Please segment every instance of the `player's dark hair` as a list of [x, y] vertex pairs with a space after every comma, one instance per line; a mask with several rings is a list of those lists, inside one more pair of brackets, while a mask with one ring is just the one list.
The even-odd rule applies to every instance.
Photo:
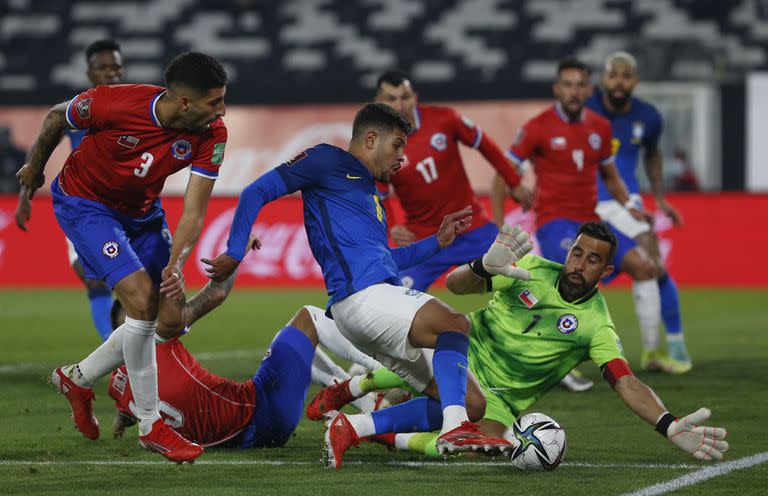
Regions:
[[389, 105], [382, 103], [368, 103], [361, 108], [356, 114], [353, 125], [353, 139], [359, 138], [366, 130], [373, 126], [388, 132], [399, 129], [407, 135], [411, 129], [408, 121]]
[[608, 242], [610, 245], [610, 249], [607, 258], [608, 265], [613, 264], [617, 248], [617, 241], [616, 237], [609, 227], [605, 222], [590, 221], [582, 224], [578, 231], [578, 235], [583, 234], [590, 237]]
[[166, 87], [181, 85], [194, 89], [201, 93], [205, 93], [212, 89], [225, 86], [227, 79], [226, 71], [216, 58], [199, 52], [187, 52], [176, 56], [168, 66], [165, 72], [165, 81]]
[[406, 80], [411, 80], [408, 74], [401, 70], [396, 69], [385, 72], [378, 77], [376, 85], [377, 91], [383, 83], [389, 84], [395, 87], [402, 85]]
[[560, 60], [557, 69], [557, 76], [559, 77], [562, 71], [569, 69], [576, 69], [584, 72], [588, 77], [591, 73], [590, 68], [583, 62], [577, 58], [573, 57], [567, 57]]
[[121, 51], [120, 46], [115, 40], [111, 39], [102, 39], [93, 42], [86, 48], [85, 55], [86, 62], [90, 67], [90, 60], [93, 55], [100, 52], [105, 51], [117, 51], [119, 54]]

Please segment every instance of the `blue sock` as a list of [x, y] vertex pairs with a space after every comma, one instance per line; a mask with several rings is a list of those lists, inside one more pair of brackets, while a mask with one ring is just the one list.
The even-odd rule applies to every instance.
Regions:
[[682, 326], [680, 314], [680, 307], [678, 290], [674, 281], [669, 274], [665, 274], [658, 279], [658, 284], [660, 293], [662, 318], [665, 326], [667, 334], [679, 334], [682, 330]]
[[428, 432], [440, 429], [443, 418], [440, 403], [433, 399], [426, 397], [418, 397], [397, 405], [373, 412], [372, 417], [377, 434], [396, 432]]
[[87, 291], [90, 304], [91, 314], [94, 325], [102, 340], [106, 341], [113, 330], [111, 322], [110, 313], [113, 301], [111, 291], [105, 287], [90, 289]]
[[466, 406], [466, 390], [468, 363], [467, 361], [468, 337], [458, 332], [444, 332], [438, 336], [433, 357], [433, 364], [434, 374], [440, 395], [442, 408], [453, 405]]

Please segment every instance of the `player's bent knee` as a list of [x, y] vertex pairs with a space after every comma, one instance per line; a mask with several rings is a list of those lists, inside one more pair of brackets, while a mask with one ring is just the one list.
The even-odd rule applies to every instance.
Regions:
[[459, 313], [453, 313], [450, 319], [450, 323], [446, 330], [460, 333], [469, 336], [471, 329], [471, 323], [467, 316], [463, 314]]
[[158, 318], [159, 302], [159, 296], [151, 280], [145, 271], [137, 271], [124, 278], [117, 283], [114, 288], [123, 306], [127, 316], [139, 320], [154, 320]]
[[310, 307], [305, 306], [300, 308], [287, 325], [289, 325], [296, 328], [306, 335], [315, 346], [317, 345], [318, 341], [317, 331]]

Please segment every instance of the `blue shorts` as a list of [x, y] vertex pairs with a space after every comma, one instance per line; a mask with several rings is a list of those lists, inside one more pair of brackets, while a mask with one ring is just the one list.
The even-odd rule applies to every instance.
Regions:
[[161, 281], [161, 274], [170, 257], [171, 234], [158, 198], [147, 215], [136, 218], [131, 218], [101, 203], [74, 196], [70, 196], [62, 191], [57, 177], [51, 185], [54, 212], [61, 227], [67, 237], [72, 243], [85, 272], [86, 277], [104, 281], [111, 290], [122, 279], [143, 267], [158, 287]]
[[492, 222], [481, 227], [457, 237], [452, 244], [421, 264], [411, 267], [400, 272], [401, 281], [403, 286], [425, 292], [433, 282], [451, 267], [464, 264], [482, 256], [493, 243], [498, 233], [498, 229]]
[[[582, 223], [574, 220], [563, 218], [558, 218], [544, 224], [537, 229], [536, 235], [543, 258], [559, 263], [564, 264], [569, 250], [578, 235], [578, 230]], [[614, 261], [616, 270], [601, 281], [607, 283], [613, 280], [619, 272], [619, 268], [626, 253], [637, 246], [635, 241], [618, 231], [609, 224], [617, 239], [617, 249]]]
[[253, 379], [256, 390], [256, 409], [249, 424], [245, 427], [239, 439], [240, 448], [263, 447], [280, 447], [286, 443], [298, 424], [303, 413], [303, 407], [311, 379], [311, 365], [315, 350], [309, 338], [295, 327], [285, 327], [275, 337]]

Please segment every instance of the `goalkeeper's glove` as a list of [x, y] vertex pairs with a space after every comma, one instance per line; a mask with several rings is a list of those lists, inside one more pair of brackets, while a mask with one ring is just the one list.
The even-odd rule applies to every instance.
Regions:
[[530, 275], [528, 271], [514, 265], [518, 260], [532, 250], [533, 244], [529, 240], [530, 234], [522, 229], [518, 224], [512, 227], [505, 224], [500, 230], [493, 244], [483, 256], [482, 261], [483, 268], [489, 273], [493, 275], [503, 275], [514, 278], [524, 280], [530, 280]]
[[671, 442], [681, 449], [689, 453], [695, 458], [701, 460], [721, 460], [724, 452], [728, 450], [729, 446], [726, 440], [727, 432], [724, 428], [697, 425], [710, 417], [711, 411], [706, 408], [701, 408], [695, 412], [679, 419], [667, 412], [662, 415], [656, 425], [656, 430], [667, 437]]

